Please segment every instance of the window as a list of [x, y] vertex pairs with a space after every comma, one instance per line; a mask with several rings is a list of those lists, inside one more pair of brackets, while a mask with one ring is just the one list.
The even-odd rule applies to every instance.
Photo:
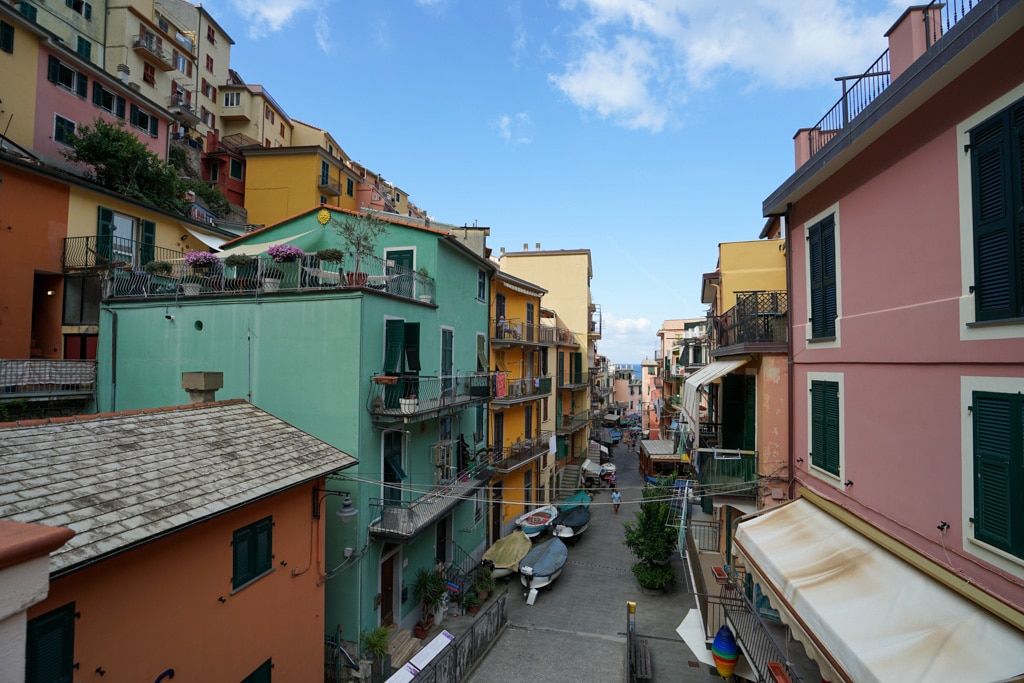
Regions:
[[354, 196], [354, 182], [351, 178], [347, 179], [346, 190], [346, 194], [350, 197]]
[[239, 180], [243, 180], [243, 164], [241, 160], [235, 159], [231, 159], [230, 162], [229, 173], [230, 177]]
[[59, 115], [55, 115], [55, 121], [53, 139], [57, 142], [66, 145], [70, 145], [70, 139], [76, 129], [76, 123]]
[[236, 107], [240, 106], [240, 92], [226, 92], [224, 98], [224, 107]]
[[216, 44], [216, 37], [215, 30], [212, 26], [208, 26], [207, 31], [207, 40], [212, 44]]
[[390, 319], [385, 321], [385, 353], [383, 367], [383, 372], [394, 373], [418, 373], [421, 369], [419, 357], [419, 339], [420, 327], [419, 323], [408, 323], [400, 319]]
[[971, 411], [973, 423], [973, 479], [974, 483], [973, 510], [974, 538], [1024, 560], [1024, 396], [1019, 393], [999, 393], [984, 391], [973, 391]]
[[395, 196], [395, 200], [394, 198], [395, 203], [400, 203], [401, 201], [401, 193], [396, 191]]
[[270, 107], [265, 105], [265, 119], [273, 125], [275, 122], [275, 113]]
[[74, 641], [75, 603], [72, 602], [28, 621], [26, 629], [26, 658], [25, 681], [29, 683], [47, 683], [53, 681], [72, 681], [74, 674]]
[[487, 290], [486, 286], [487, 282], [487, 276], [485, 271], [481, 269], [478, 273], [477, 292], [476, 297], [478, 301], [487, 301]]
[[215, 114], [211, 111], [203, 107], [202, 110], [202, 116], [201, 116], [203, 123], [210, 127], [210, 128], [214, 128], [216, 123], [216, 118]]
[[807, 236], [808, 244], [808, 272], [810, 281], [809, 294], [811, 335], [811, 339], [829, 339], [835, 337], [835, 323], [837, 315], [835, 222], [833, 214], [809, 227]]
[[97, 237], [96, 248], [97, 259], [105, 259], [109, 261], [119, 261], [128, 266], [138, 263], [147, 263], [153, 260], [155, 241], [155, 223], [147, 220], [139, 220], [104, 207], [98, 207]]
[[320, 195], [319, 199], [319, 203], [324, 205], [328, 203], [327, 197], [323, 195]]
[[173, 62], [176, 69], [184, 75], [186, 71], [186, 63], [187, 61], [185, 55], [181, 54], [176, 51], [173, 51]]
[[0, 20], [0, 50], [8, 53], [13, 54], [14, 40], [14, 26]]
[[18, 1], [19, 11], [25, 18], [34, 23], [37, 21], [37, 8], [33, 5], [25, 0]]
[[285, 137], [285, 126], [283, 122], [280, 125], [279, 131], [281, 138]]
[[205, 60], [206, 70], [209, 72], [213, 72], [214, 68], [214, 61], [212, 56], [207, 55]]
[[841, 470], [840, 410], [840, 390], [838, 382], [832, 381], [812, 379], [810, 385], [810, 459], [811, 465], [838, 478]]
[[207, 98], [211, 100], [216, 101], [216, 89], [206, 79], [202, 79], [202, 87], [201, 91]]
[[151, 85], [155, 85], [155, 67], [151, 64], [146, 63], [144, 66], [143, 81]]
[[403, 468], [403, 455], [402, 451], [403, 433], [394, 431], [389, 431], [384, 433], [382, 441], [382, 474], [383, 497], [386, 503], [402, 501], [402, 481], [408, 478]]
[[130, 121], [132, 125], [154, 137], [158, 137], [159, 127], [159, 120], [132, 103], [130, 107]]
[[272, 567], [272, 535], [273, 521], [271, 516], [234, 531], [232, 542], [233, 554], [233, 564], [232, 589], [238, 589], [270, 571]]
[[1021, 154], [1020, 142], [1024, 133], [1024, 99], [1018, 101], [970, 130], [970, 143], [975, 281], [974, 285], [976, 320], [980, 322], [1024, 317], [1024, 243], [1018, 238], [1024, 230], [1024, 197], [1019, 189], [1024, 186], [1024, 158]]
[[64, 87], [82, 97], [86, 97], [87, 93], [87, 78], [65, 64], [55, 57], [51, 55], [48, 60], [48, 80], [56, 84]]
[[101, 296], [101, 279], [97, 277], [65, 277], [64, 285], [63, 318], [62, 325], [97, 325], [99, 321], [99, 311]]
[[87, 60], [91, 60], [91, 49], [92, 45], [90, 41], [81, 36], [77, 36], [77, 41], [76, 50], [77, 54]]
[[486, 504], [485, 491], [482, 489], [477, 489], [474, 499], [475, 503], [474, 514], [474, 522], [478, 523], [483, 520], [486, 510]]
[[66, 6], [76, 12], [83, 16], [84, 19], [91, 20], [92, 16], [92, 6], [88, 3], [81, 0], [65, 0]]
[[322, 159], [321, 163], [321, 167], [319, 185], [327, 185], [330, 179], [330, 166], [328, 162]]
[[93, 104], [105, 110], [121, 119], [125, 119], [126, 107], [126, 102], [124, 98], [119, 96], [103, 87], [100, 83], [94, 81], [93, 98]]

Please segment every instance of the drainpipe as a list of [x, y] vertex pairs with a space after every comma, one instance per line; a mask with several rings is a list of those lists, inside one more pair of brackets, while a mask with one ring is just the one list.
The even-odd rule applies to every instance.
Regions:
[[788, 419], [789, 427], [787, 437], [787, 456], [789, 472], [789, 499], [793, 500], [796, 488], [796, 476], [795, 459], [793, 451], [794, 437], [794, 413], [793, 402], [794, 398], [793, 357], [793, 313], [791, 296], [792, 292], [792, 251], [790, 223], [792, 204], [788, 203], [782, 218], [784, 227], [787, 298], [788, 296], [787, 306], [790, 322], [787, 337], [787, 383]]
[[111, 358], [110, 362], [111, 370], [111, 391], [109, 412], [115, 412], [116, 408], [117, 358], [117, 312], [105, 306], [102, 308], [112, 316], [111, 329]]

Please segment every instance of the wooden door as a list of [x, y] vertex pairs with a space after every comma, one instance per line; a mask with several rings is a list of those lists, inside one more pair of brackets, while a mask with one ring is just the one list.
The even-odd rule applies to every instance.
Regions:
[[394, 624], [394, 563], [397, 553], [389, 556], [381, 563], [380, 578], [381, 591], [380, 610], [381, 614], [380, 621], [381, 625], [388, 626]]

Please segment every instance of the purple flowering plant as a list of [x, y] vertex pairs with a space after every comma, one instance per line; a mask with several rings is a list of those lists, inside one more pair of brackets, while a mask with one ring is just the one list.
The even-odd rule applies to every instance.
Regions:
[[214, 266], [219, 263], [219, 258], [214, 254], [209, 252], [195, 251], [185, 254], [184, 261], [186, 265], [193, 268]]
[[293, 245], [287, 244], [279, 244], [270, 247], [266, 252], [276, 263], [291, 262], [300, 259], [306, 256], [305, 252], [301, 249]]

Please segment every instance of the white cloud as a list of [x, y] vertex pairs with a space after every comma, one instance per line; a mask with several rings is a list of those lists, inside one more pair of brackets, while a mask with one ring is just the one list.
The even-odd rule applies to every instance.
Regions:
[[714, 88], [722, 78], [738, 79], [742, 88], [797, 88], [831, 82], [834, 76], [866, 69], [885, 49], [884, 31], [891, 25], [902, 5], [874, 2], [875, 14], [863, 9], [866, 3], [849, 0], [747, 0], [741, 3], [727, 3], [714, 0], [564, 0], [561, 8], [582, 16], [575, 33], [577, 49], [560, 74], [550, 76], [552, 82], [579, 106], [626, 127], [660, 131], [694, 90]]
[[607, 357], [613, 362], [622, 363], [638, 362], [648, 355], [652, 355], [657, 342], [656, 329], [650, 320], [643, 318], [618, 317], [609, 311], [604, 311], [602, 318], [603, 325], [602, 336], [598, 343], [598, 352]]
[[319, 11], [314, 24], [314, 31], [318, 45], [325, 54], [330, 54], [331, 48], [330, 38], [331, 34], [330, 22], [323, 10]]
[[528, 114], [524, 112], [522, 112], [512, 115], [505, 114], [499, 115], [494, 125], [502, 139], [514, 145], [528, 144], [533, 141], [531, 136], [533, 125]]
[[283, 0], [271, 2], [264, 0], [232, 0], [232, 4], [241, 16], [249, 18], [250, 22], [248, 33], [250, 38], [257, 39], [282, 29], [297, 14], [317, 7], [319, 3], [312, 0]]

